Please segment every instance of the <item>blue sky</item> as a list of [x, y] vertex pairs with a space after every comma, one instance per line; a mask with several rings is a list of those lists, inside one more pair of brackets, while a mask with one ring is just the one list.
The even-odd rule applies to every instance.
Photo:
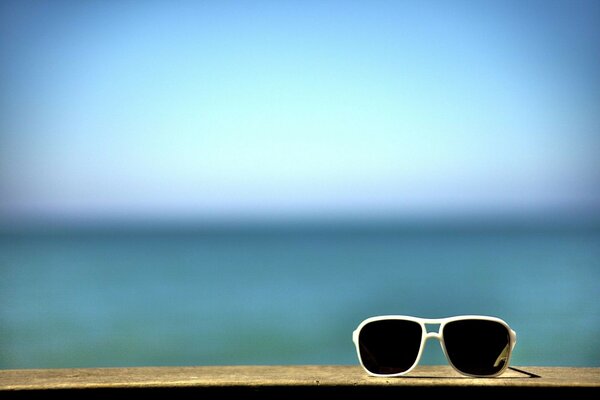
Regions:
[[130, 218], [222, 218], [311, 216], [444, 215], [527, 213], [587, 213], [600, 211], [600, 53], [600, 2], [591, 1], [237, 1], [4, 1], [0, 11], [0, 219], [63, 218], [67, 219]]

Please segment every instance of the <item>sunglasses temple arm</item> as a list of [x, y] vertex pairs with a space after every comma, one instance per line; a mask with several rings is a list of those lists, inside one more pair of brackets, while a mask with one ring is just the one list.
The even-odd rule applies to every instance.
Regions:
[[511, 344], [507, 344], [503, 349], [502, 351], [496, 360], [493, 367], [497, 367], [503, 360], [505, 363], [508, 358], [509, 354], [514, 348], [516, 344], [516, 333], [515, 331], [511, 329]]
[[508, 357], [509, 349], [509, 345], [507, 344], [503, 349], [502, 351], [496, 360], [494, 364], [494, 367], [496, 367], [501, 363], [499, 362], [505, 361]]

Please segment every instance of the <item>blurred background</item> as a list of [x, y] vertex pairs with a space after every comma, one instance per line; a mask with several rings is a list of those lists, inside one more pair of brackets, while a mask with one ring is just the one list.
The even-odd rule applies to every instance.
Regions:
[[[0, 2], [0, 368], [26, 368], [246, 364], [358, 364], [350, 334], [363, 319], [378, 314], [403, 314], [434, 318], [463, 314], [495, 315], [506, 320], [519, 334], [512, 362], [517, 365], [600, 366], [600, 23], [599, 1], [10, 1]], [[445, 364], [440, 347], [429, 341], [424, 363]]]

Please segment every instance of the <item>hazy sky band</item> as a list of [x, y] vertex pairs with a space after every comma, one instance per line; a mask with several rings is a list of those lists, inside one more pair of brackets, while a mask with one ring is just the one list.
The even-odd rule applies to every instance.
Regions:
[[341, 214], [501, 212], [557, 209], [591, 211], [600, 209], [600, 76], [600, 3], [591, 1], [439, 2], [267, 1], [263, 2], [7, 1], [0, 5], [0, 216], [201, 216]]

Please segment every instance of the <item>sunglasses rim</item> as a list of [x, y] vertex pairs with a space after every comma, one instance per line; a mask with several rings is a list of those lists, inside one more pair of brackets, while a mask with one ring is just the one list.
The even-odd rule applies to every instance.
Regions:
[[[370, 376], [385, 377], [390, 377], [406, 375], [414, 369], [419, 363], [427, 341], [431, 338], [435, 338], [439, 340], [445, 357], [450, 366], [457, 372], [462, 375], [474, 377], [484, 377], [489, 378], [498, 376], [505, 372], [509, 365], [513, 350], [516, 344], [516, 332], [502, 319], [497, 317], [484, 315], [463, 315], [441, 318], [426, 318], [404, 315], [380, 315], [370, 317], [363, 320], [353, 332], [352, 337], [361, 366]], [[497, 372], [493, 374], [478, 375], [465, 372], [456, 367], [448, 355], [444, 339], [443, 330], [448, 323], [465, 320], [478, 320], [495, 322], [500, 324], [506, 328], [509, 335], [509, 350], [503, 367]], [[421, 337], [418, 354], [413, 364], [406, 370], [398, 373], [386, 374], [380, 374], [370, 371], [363, 363], [360, 351], [359, 337], [362, 329], [370, 323], [387, 320], [397, 320], [414, 322], [420, 325], [421, 329]], [[439, 328], [438, 332], [427, 332], [426, 324], [439, 324]]]

